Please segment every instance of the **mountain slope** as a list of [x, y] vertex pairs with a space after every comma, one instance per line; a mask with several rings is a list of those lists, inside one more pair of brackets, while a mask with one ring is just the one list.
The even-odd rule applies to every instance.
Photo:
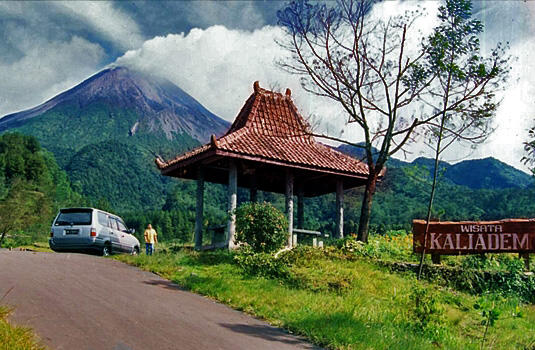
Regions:
[[445, 172], [444, 176], [456, 184], [476, 189], [491, 188], [495, 189], [512, 188], [523, 188], [529, 186], [533, 181], [531, 176], [504, 163], [492, 157], [487, 158], [467, 160], [449, 166]]
[[[492, 157], [481, 159], [473, 159], [467, 160], [454, 164], [450, 164], [444, 161], [439, 161], [439, 174], [440, 180], [450, 184], [454, 184], [471, 188], [472, 189], [495, 189], [518, 188], [525, 188], [534, 183], [532, 176]], [[434, 168], [434, 158], [419, 157], [409, 163], [395, 158], [390, 158], [387, 163], [387, 168], [393, 169], [411, 166], [417, 166], [424, 169], [429, 172], [431, 178]], [[358, 159], [365, 159], [364, 149], [348, 145], [340, 145], [336, 149]]]
[[[89, 78], [73, 88], [62, 93], [35, 108], [5, 116], [0, 121], [0, 131], [26, 125], [35, 118], [41, 118], [51, 112], [60, 112], [71, 119], [83, 120], [87, 122], [97, 122], [102, 120], [84, 120], [84, 114], [96, 108], [108, 107], [108, 118], [115, 119], [115, 111], [128, 111], [126, 120], [115, 120], [121, 128], [121, 135], [125, 136], [140, 133], [152, 133], [163, 132], [167, 139], [173, 139], [173, 135], [185, 133], [202, 142], [207, 141], [212, 133], [221, 134], [227, 130], [229, 123], [211, 113], [198, 102], [174, 84], [166, 80], [145, 75], [123, 67], [117, 67], [104, 70]], [[110, 124], [107, 120], [103, 125]]]
[[[145, 155], [140, 149], [115, 140], [112, 140], [86, 146], [76, 153], [66, 167], [66, 171], [69, 175], [74, 187], [79, 189], [90, 198], [97, 201], [104, 199], [113, 205], [114, 209], [122, 211], [135, 207], [147, 208], [156, 208], [161, 207], [166, 197], [166, 185], [171, 180], [161, 176], [155, 167], [148, 166]], [[131, 203], [137, 203], [134, 207]]]
[[177, 86], [166, 80], [148, 76], [120, 66], [101, 71], [81, 83], [34, 108], [0, 118], [0, 132], [16, 131], [35, 136], [44, 147], [53, 153], [61, 167], [65, 169], [85, 194], [94, 200], [105, 199], [114, 207], [123, 209], [160, 208], [165, 198], [169, 180], [161, 176], [154, 166], [154, 156], [158, 154], [168, 158], [207, 141], [211, 134], [222, 134], [227, 130], [229, 123], [213, 114]]

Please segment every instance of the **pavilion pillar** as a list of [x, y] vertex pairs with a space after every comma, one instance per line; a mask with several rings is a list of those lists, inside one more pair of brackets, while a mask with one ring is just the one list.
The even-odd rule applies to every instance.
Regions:
[[297, 199], [297, 228], [302, 229], [304, 229], [304, 195], [303, 186], [299, 184], [298, 188]]
[[203, 226], [204, 192], [204, 170], [200, 167], [198, 170], [197, 182], [196, 199], [196, 208], [195, 231], [195, 249], [200, 251], [202, 247], [203, 235]]
[[344, 238], [343, 227], [344, 223], [343, 218], [344, 211], [343, 206], [343, 199], [344, 195], [343, 190], [343, 181], [339, 178], [336, 183], [336, 219], [335, 238]]
[[288, 168], [286, 171], [286, 211], [288, 222], [288, 247], [292, 248], [293, 244], [293, 196], [294, 178], [293, 173]]
[[228, 210], [229, 216], [228, 227], [227, 229], [228, 233], [227, 237], [228, 241], [227, 241], [229, 249], [232, 249], [234, 246], [234, 241], [236, 226], [236, 219], [235, 210], [237, 206], [237, 168], [235, 162], [230, 159], [229, 163], [228, 202]]

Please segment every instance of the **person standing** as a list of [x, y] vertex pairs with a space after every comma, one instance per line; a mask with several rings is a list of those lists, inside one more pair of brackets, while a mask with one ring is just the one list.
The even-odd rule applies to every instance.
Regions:
[[146, 255], [152, 255], [153, 251], [154, 251], [154, 247], [157, 242], [157, 232], [153, 229], [151, 224], [149, 223], [146, 230], [144, 231], [144, 235], [146, 246]]

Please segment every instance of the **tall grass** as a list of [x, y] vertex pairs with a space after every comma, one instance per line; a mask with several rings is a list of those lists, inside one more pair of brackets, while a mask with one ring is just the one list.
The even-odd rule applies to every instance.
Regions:
[[6, 320], [10, 313], [10, 309], [4, 306], [0, 306], [0, 350], [43, 350], [46, 348], [39, 344], [30, 328], [13, 326]]

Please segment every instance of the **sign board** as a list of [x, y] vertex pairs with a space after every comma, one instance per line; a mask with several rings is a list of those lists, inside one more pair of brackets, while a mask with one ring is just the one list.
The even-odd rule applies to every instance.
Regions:
[[[497, 221], [490, 221], [436, 222], [430, 222], [425, 251], [430, 254], [447, 255], [508, 252], [535, 253], [535, 219], [508, 219]], [[413, 252], [422, 252], [426, 224], [426, 220], [413, 220]]]

